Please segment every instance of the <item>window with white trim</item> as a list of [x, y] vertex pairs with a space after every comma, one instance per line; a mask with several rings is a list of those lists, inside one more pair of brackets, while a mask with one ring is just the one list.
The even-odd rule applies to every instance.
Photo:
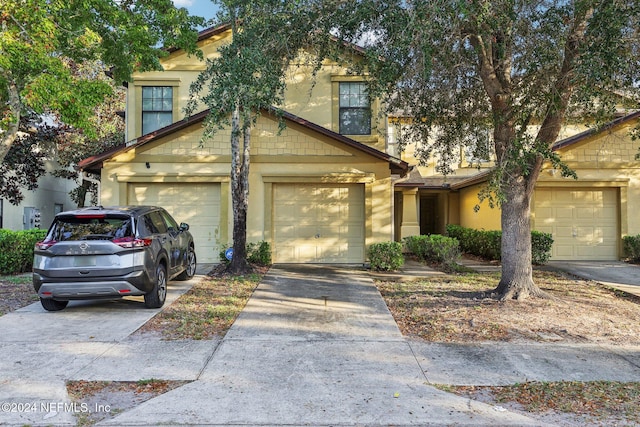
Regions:
[[142, 89], [142, 135], [146, 134], [171, 124], [173, 121], [173, 88], [169, 86], [144, 86]]
[[371, 135], [371, 107], [366, 85], [364, 82], [339, 82], [339, 133], [345, 135]]

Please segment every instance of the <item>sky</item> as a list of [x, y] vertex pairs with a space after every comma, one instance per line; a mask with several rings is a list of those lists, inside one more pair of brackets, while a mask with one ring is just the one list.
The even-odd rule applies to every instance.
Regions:
[[187, 9], [191, 15], [200, 16], [205, 18], [210, 19], [214, 17], [217, 10], [217, 5], [215, 5], [209, 0], [173, 0], [174, 5], [177, 7], [183, 7]]

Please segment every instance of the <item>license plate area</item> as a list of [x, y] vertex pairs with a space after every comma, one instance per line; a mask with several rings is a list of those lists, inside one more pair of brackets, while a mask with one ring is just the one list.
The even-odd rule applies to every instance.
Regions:
[[73, 266], [76, 267], [93, 267], [97, 265], [97, 261], [96, 256], [82, 256], [80, 257], [74, 257], [73, 260]]

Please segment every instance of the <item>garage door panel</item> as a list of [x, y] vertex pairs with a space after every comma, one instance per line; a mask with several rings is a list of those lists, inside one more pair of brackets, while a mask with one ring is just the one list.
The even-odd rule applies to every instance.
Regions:
[[[358, 263], [364, 262], [364, 193], [362, 185], [342, 184], [333, 185], [315, 184], [275, 184], [274, 189], [274, 262]], [[295, 212], [294, 216], [286, 212]]]
[[573, 209], [571, 208], [557, 208], [555, 209], [556, 210], [552, 209], [549, 211], [553, 212], [553, 216], [557, 218], [572, 218], [573, 216]]
[[185, 222], [189, 224], [196, 248], [196, 253], [199, 263], [210, 263], [219, 262], [218, 248], [220, 215], [220, 184], [176, 183], [129, 183], [128, 188], [128, 203], [132, 205], [154, 205], [163, 207], [174, 217], [177, 222]]
[[551, 260], [617, 260], [618, 225], [617, 220], [617, 190], [610, 188], [606, 189], [544, 189], [536, 190], [534, 209], [536, 220], [536, 228], [542, 231], [551, 233], [554, 240]]

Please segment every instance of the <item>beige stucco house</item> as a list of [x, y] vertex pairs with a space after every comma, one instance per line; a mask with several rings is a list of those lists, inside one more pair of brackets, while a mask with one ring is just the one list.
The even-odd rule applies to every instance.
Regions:
[[[565, 178], [549, 165], [544, 168], [537, 183], [532, 203], [532, 229], [552, 233], [554, 241], [552, 252], [552, 260], [614, 260], [622, 258], [622, 236], [640, 234], [640, 162], [635, 157], [639, 152], [640, 142], [632, 140], [630, 131], [639, 124], [640, 112], [625, 113], [598, 131], [588, 130], [580, 132], [578, 127], [568, 127], [563, 130], [564, 137], [554, 145], [554, 149], [565, 163], [577, 173], [579, 179]], [[443, 233], [447, 224], [456, 224], [475, 229], [496, 230], [501, 229], [499, 208], [491, 209], [485, 201], [477, 212], [474, 208], [479, 202], [478, 194], [485, 184], [493, 163], [489, 161], [479, 166], [466, 163], [462, 155], [458, 167], [450, 177], [435, 176], [433, 165], [417, 166], [406, 178], [398, 180], [395, 185], [396, 235]], [[407, 156], [413, 156], [410, 150], [401, 157], [413, 164]]]
[[[500, 229], [500, 212], [483, 205], [477, 213], [473, 208], [478, 202], [477, 195], [492, 164], [487, 161], [481, 169], [466, 163], [463, 155], [453, 176], [438, 176], [432, 166], [418, 166], [411, 146], [402, 153], [394, 153], [393, 127], [378, 115], [379, 104], [367, 98], [363, 79], [327, 62], [311, 83], [311, 71], [299, 66], [289, 74], [284, 106], [286, 129], [279, 133], [277, 118], [265, 110], [252, 133], [249, 206], [247, 240], [270, 242], [275, 263], [364, 263], [368, 245], [417, 234], [443, 233], [448, 223], [487, 229]], [[199, 262], [217, 262], [220, 248], [230, 245], [232, 229], [230, 185], [230, 132], [221, 130], [209, 139], [202, 140], [205, 110], [185, 120], [183, 109], [189, 98], [189, 87], [205, 64], [177, 49], [161, 60], [165, 71], [135, 74], [128, 85], [125, 145], [82, 161], [80, 169], [101, 174], [100, 200], [103, 205], [154, 204], [164, 206], [180, 221], [188, 222], [194, 235]], [[565, 179], [550, 169], [544, 170], [537, 187], [532, 212], [534, 229], [554, 233], [553, 259], [618, 259], [621, 255], [621, 237], [640, 233], [640, 219], [631, 213], [640, 211], [640, 164], [634, 159], [639, 146], [630, 139], [627, 131], [640, 117], [636, 112], [620, 119], [598, 134], [566, 129], [566, 138], [555, 145], [558, 152], [579, 175], [579, 180]], [[216, 56], [218, 46], [231, 36], [228, 27], [222, 26], [202, 31], [198, 42], [206, 58]]]
[[[344, 70], [332, 64], [326, 64], [317, 76], [312, 90], [310, 70], [298, 67], [291, 75], [284, 106], [286, 129], [279, 133], [277, 118], [265, 110], [252, 131], [252, 142], [247, 239], [254, 242], [265, 240], [271, 244], [274, 262], [364, 263], [369, 244], [393, 240], [393, 176], [403, 176], [409, 168], [407, 163], [384, 152], [385, 141], [379, 129], [375, 103], [370, 104], [361, 78], [348, 76]], [[81, 161], [81, 169], [101, 173], [101, 201], [103, 205], [143, 204], [162, 205], [178, 220], [189, 223], [194, 236], [199, 262], [217, 262], [221, 248], [231, 245], [232, 221], [230, 186], [230, 131], [219, 131], [210, 139], [202, 140], [204, 111], [185, 120], [183, 110], [188, 100], [190, 84], [204, 68], [204, 64], [180, 51], [174, 51], [161, 61], [165, 71], [136, 74], [128, 85], [126, 120], [127, 143], [109, 152]], [[199, 44], [206, 58], [215, 56], [219, 45], [230, 35], [229, 28], [222, 26], [201, 32]]]

